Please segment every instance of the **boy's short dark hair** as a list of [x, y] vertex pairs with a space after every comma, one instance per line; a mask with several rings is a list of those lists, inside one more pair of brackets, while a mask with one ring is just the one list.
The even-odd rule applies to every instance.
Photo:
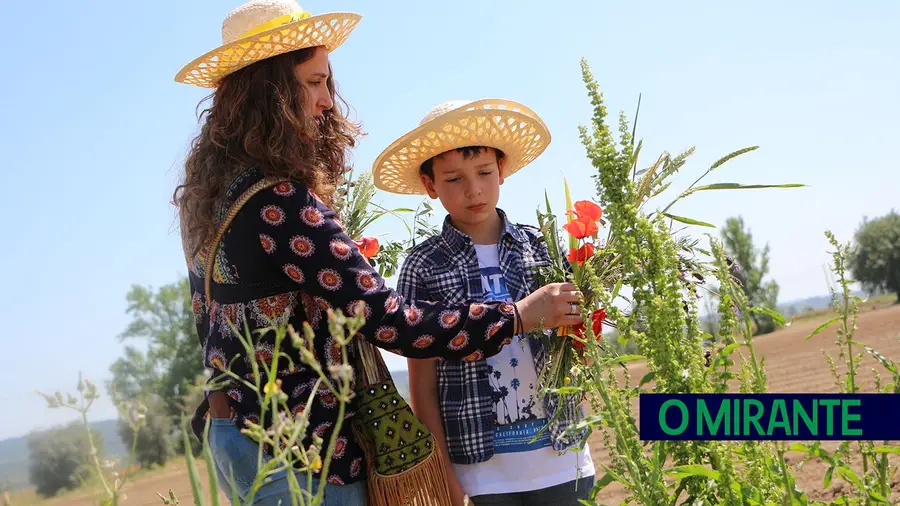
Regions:
[[[464, 159], [468, 159], [477, 155], [489, 149], [493, 149], [497, 157], [498, 164], [504, 157], [506, 155], [500, 150], [495, 148], [482, 146], [466, 146], [447, 151], [457, 151], [461, 153]], [[446, 152], [429, 159], [422, 163], [419, 169], [420, 175], [427, 175], [433, 182], [434, 178], [433, 164], [434, 158], [442, 157]]]

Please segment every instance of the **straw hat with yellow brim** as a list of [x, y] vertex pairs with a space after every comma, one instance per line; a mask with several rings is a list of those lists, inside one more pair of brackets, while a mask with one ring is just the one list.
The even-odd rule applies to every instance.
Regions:
[[435, 156], [457, 148], [476, 146], [492, 147], [502, 151], [505, 156], [503, 175], [507, 178], [536, 159], [546, 148], [551, 140], [549, 129], [535, 112], [523, 105], [513, 101], [502, 99], [483, 99], [474, 101], [450, 101], [437, 105], [428, 112], [417, 127], [395, 141], [378, 156], [373, 166], [373, 179], [377, 188], [391, 193], [420, 195], [428, 194], [420, 178], [419, 169], [422, 163]]
[[209, 88], [216, 87], [220, 79], [235, 71], [261, 60], [299, 49], [320, 46], [324, 46], [330, 53], [343, 43], [362, 17], [357, 13], [337, 12], [315, 15], [305, 12], [294, 0], [251, 0], [236, 8], [227, 15], [222, 26], [222, 45], [199, 57], [181, 69], [175, 77], [177, 82]]

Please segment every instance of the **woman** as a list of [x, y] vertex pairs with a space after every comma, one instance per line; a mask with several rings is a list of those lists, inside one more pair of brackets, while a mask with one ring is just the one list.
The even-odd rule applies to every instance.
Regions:
[[[288, 322], [297, 330], [307, 321], [319, 337], [314, 343], [318, 357], [327, 357], [329, 335], [325, 313], [330, 307], [350, 312], [357, 301], [365, 301], [367, 321], [358, 336], [395, 353], [412, 358], [486, 356], [497, 353], [514, 331], [580, 323], [579, 295], [571, 284], [550, 284], [515, 304], [485, 304], [478, 307], [407, 303], [384, 283], [348, 237], [332, 208], [333, 187], [345, 170], [345, 150], [354, 146], [358, 130], [334, 104], [337, 94], [327, 55], [343, 42], [360, 17], [344, 13], [310, 16], [289, 0], [252, 0], [232, 12], [223, 23], [223, 45], [185, 67], [176, 78], [180, 82], [215, 88], [205, 122], [186, 161], [184, 180], [174, 194], [179, 210], [195, 315], [206, 367], [214, 371], [211, 380], [220, 380], [224, 367], [243, 377], [251, 372], [249, 363], [234, 357], [245, 353], [228, 322], [239, 329], [268, 327]], [[231, 497], [232, 484], [243, 499], [255, 477], [257, 445], [239, 432], [245, 421], [259, 422], [259, 409], [254, 392], [238, 381], [208, 394], [191, 419], [195, 435], [201, 436], [207, 414], [211, 419], [210, 444], [223, 490]], [[365, 504], [364, 458], [348, 423], [344, 423], [338, 436], [344, 448], [332, 461], [325, 493], [326, 504], [359, 505]], [[216, 251], [209, 301], [204, 299], [205, 249], [231, 204], [263, 177], [287, 177], [291, 181], [257, 192], [237, 213]], [[289, 408], [293, 409], [309, 396], [316, 372], [302, 368], [278, 373], [282, 390], [290, 395]], [[327, 442], [338, 411], [331, 395], [319, 395], [308, 413], [311, 427]], [[289, 504], [286, 479], [275, 479], [256, 493], [257, 504]], [[271, 353], [271, 332], [255, 342], [257, 358]], [[284, 349], [297, 364], [300, 358], [290, 346]], [[225, 478], [233, 468], [234, 482]]]

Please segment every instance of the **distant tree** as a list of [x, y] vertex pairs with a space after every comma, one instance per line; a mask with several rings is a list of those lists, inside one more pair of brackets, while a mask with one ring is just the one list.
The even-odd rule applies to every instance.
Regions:
[[[66, 426], [28, 434], [27, 443], [30, 459], [29, 471], [30, 481], [39, 495], [46, 497], [53, 496], [62, 491], [79, 487], [90, 474], [89, 460], [91, 451], [85, 427], [80, 423], [76, 422]], [[102, 435], [91, 428], [95, 446], [102, 461]]]
[[137, 433], [137, 442], [134, 441], [134, 431], [128, 421], [120, 418], [117, 426], [119, 437], [129, 450], [134, 443], [135, 461], [143, 468], [149, 468], [155, 465], [162, 466], [175, 455], [172, 443], [173, 428], [172, 419], [166, 411], [164, 402], [157, 396], [139, 398], [142, 405], [146, 407], [146, 412], [142, 414], [143, 422]]
[[181, 398], [192, 384], [195, 377], [203, 373], [203, 368], [192, 307], [188, 279], [183, 277], [179, 282], [164, 286], [155, 292], [150, 288], [134, 285], [127, 295], [128, 307], [127, 312], [135, 318], [128, 327], [119, 337], [121, 341], [140, 339], [146, 342], [148, 351], [144, 352], [134, 346], [126, 345], [124, 356], [112, 364], [111, 369], [113, 377], [108, 385], [126, 400], [134, 400], [141, 396], [158, 395], [164, 403], [165, 411], [170, 417], [180, 415], [179, 404]]
[[[727, 218], [722, 234], [722, 237], [726, 252], [735, 261], [739, 268], [735, 275], [743, 287], [751, 306], [756, 306], [776, 310], [779, 287], [775, 280], [763, 281], [769, 271], [769, 248], [768, 244], [760, 251], [754, 247], [752, 234], [745, 226], [742, 216]], [[776, 326], [774, 320], [768, 315], [757, 313], [751, 313], [751, 317], [756, 326], [756, 334], [766, 334], [775, 330]]]
[[855, 233], [856, 251], [851, 257], [848, 265], [854, 278], [862, 284], [865, 289], [874, 292], [882, 291], [895, 294], [900, 304], [900, 215], [893, 209], [889, 214], [871, 221], [865, 218], [862, 224]]

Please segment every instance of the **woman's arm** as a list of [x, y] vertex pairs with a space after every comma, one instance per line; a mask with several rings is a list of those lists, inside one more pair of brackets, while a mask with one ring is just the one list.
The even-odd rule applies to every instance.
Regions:
[[502, 302], [449, 306], [417, 300], [409, 305], [400, 294], [386, 286], [384, 281], [368, 263], [344, 231], [334, 212], [311, 194], [306, 187], [298, 183], [286, 183], [256, 194], [246, 205], [239, 220], [251, 220], [251, 228], [259, 236], [246, 239], [257, 241], [275, 267], [307, 294], [316, 299], [318, 305], [347, 311], [360, 301], [365, 302], [367, 320], [359, 334], [377, 346], [410, 358], [441, 358], [472, 360], [496, 354], [513, 334], [516, 318], [513, 304]]

